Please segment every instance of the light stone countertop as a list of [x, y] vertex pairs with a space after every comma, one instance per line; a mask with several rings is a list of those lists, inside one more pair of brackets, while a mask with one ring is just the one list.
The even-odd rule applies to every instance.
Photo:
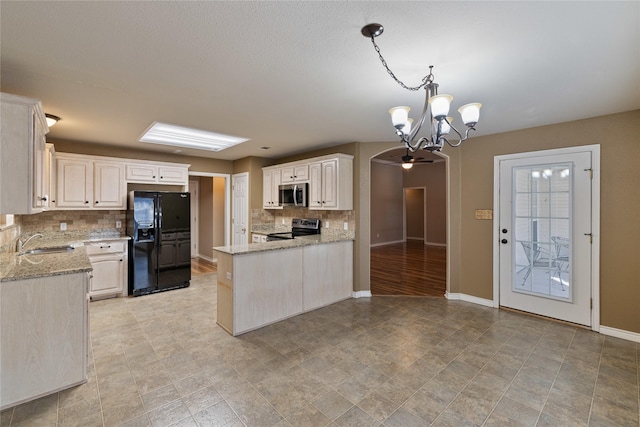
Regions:
[[93, 270], [83, 245], [93, 241], [116, 240], [129, 240], [129, 236], [122, 236], [118, 233], [108, 232], [74, 232], [46, 233], [44, 237], [31, 240], [28, 244], [26, 249], [36, 249], [70, 245], [76, 249], [70, 251], [55, 253], [20, 255], [16, 252], [0, 253], [0, 282], [11, 281], [42, 277], [88, 272]]
[[334, 233], [314, 235], [305, 236], [301, 236], [288, 240], [279, 240], [263, 243], [253, 243], [228, 246], [214, 247], [212, 250], [232, 255], [237, 255], [260, 252], [294, 248], [313, 245], [324, 244], [346, 241], [353, 241], [355, 237], [352, 233]]

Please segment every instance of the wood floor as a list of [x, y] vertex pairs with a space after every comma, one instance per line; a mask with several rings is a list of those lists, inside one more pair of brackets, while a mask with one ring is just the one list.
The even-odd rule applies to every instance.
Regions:
[[217, 265], [211, 262], [198, 257], [191, 259], [191, 271], [193, 275], [208, 273], [217, 271]]
[[371, 291], [373, 295], [444, 296], [446, 289], [446, 247], [426, 246], [422, 241], [413, 240], [407, 242], [375, 247], [371, 248], [371, 258], [370, 279]]

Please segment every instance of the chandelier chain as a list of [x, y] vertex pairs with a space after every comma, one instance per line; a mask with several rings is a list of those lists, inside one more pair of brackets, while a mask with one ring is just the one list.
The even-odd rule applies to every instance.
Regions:
[[379, 56], [380, 61], [385, 68], [389, 75], [403, 88], [411, 91], [415, 91], [419, 90], [423, 88], [428, 84], [433, 82], [434, 77], [431, 70], [434, 66], [429, 66], [430, 73], [422, 79], [422, 83], [418, 86], [412, 87], [408, 86], [400, 80], [399, 80], [388, 66], [386, 61], [382, 55], [379, 46], [375, 42], [374, 38], [372, 35], [371, 40], [374, 47]]

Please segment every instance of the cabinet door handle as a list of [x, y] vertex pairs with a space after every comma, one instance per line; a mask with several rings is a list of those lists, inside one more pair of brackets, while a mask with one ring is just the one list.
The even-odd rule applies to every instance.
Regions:
[[95, 201], [95, 204], [98, 204], [99, 202], [100, 201]]
[[90, 202], [86, 201], [85, 200], [85, 204], [88, 204]]

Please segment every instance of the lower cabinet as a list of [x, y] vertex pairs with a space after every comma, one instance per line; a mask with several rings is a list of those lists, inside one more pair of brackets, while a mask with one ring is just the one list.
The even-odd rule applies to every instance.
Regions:
[[85, 247], [90, 261], [93, 268], [92, 277], [90, 282], [89, 295], [91, 299], [98, 299], [126, 295], [127, 289], [126, 283], [127, 273], [127, 242], [124, 240], [110, 240], [106, 241], [85, 243]]
[[87, 382], [88, 332], [88, 312], [87, 295], [88, 273], [69, 274], [12, 281], [0, 283], [0, 410]]

